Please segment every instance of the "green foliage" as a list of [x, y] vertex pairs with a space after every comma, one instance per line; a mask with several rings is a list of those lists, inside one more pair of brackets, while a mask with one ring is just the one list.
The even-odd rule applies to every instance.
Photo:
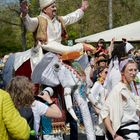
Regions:
[[[14, 26], [15, 27], [12, 27], [11, 25], [4, 26], [4, 24], [2, 25], [1, 23], [2, 27], [1, 25], [0, 36], [1, 36], [0, 39], [0, 56], [4, 55], [5, 54], [9, 54], [7, 53], [12, 52], [21, 51], [21, 45], [20, 41], [21, 42], [19, 37], [21, 36], [17, 36], [17, 35], [19, 31], [19, 29]], [[17, 33], [16, 35], [13, 31], [13, 28], [14, 28], [15, 31], [17, 31]]]
[[29, 9], [30, 7], [30, 15], [33, 16], [37, 16], [39, 13], [40, 12], [39, 3], [37, 0], [31, 0], [30, 5]]
[[[6, 54], [6, 53], [18, 51], [22, 51], [21, 33], [21, 23], [19, 15], [19, 0], [15, 0], [18, 2], [16, 4], [2, 5], [0, 4], [0, 27], [1, 27], [0, 32], [0, 55]], [[88, 0], [89, 2], [89, 7], [84, 16], [80, 21], [75, 24], [68, 26], [67, 29], [69, 35], [69, 39], [73, 39], [81, 37], [99, 32], [108, 29], [108, 0]], [[113, 1], [113, 27], [117, 27], [123, 25], [140, 20], [140, 16], [139, 12], [140, 6], [140, 0], [115, 0], [117, 1]], [[81, 3], [82, 0], [57, 0], [57, 7], [58, 15], [65, 15], [71, 12], [80, 7]], [[38, 0], [29, 0], [31, 5], [30, 8], [29, 14], [33, 17], [38, 15], [40, 11], [39, 6]], [[27, 49], [31, 48], [33, 45], [34, 41], [32, 35], [32, 33], [28, 32], [27, 31], [26, 39]], [[1, 20], [2, 19], [4, 19], [4, 21]], [[4, 22], [7, 21], [9, 22]], [[18, 25], [13, 25], [16, 24]]]

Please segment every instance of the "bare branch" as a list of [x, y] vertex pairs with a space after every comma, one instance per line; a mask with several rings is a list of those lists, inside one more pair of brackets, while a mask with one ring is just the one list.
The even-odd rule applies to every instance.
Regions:
[[19, 11], [13, 8], [8, 6], [9, 10], [13, 11], [19, 15], [21, 13]]
[[8, 6], [9, 10], [13, 11], [19, 15], [20, 15], [20, 11], [14, 8], [9, 5]]

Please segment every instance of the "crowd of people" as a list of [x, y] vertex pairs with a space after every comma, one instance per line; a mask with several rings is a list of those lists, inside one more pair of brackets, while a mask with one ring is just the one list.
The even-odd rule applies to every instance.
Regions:
[[[83, 100], [88, 103], [91, 117], [92, 119], [92, 123], [90, 129], [93, 131], [85, 131], [88, 140], [125, 140], [129, 139], [138, 140], [140, 139], [140, 64], [140, 50], [136, 50], [133, 45], [128, 42], [127, 39], [122, 39], [122, 42], [115, 42], [115, 37], [113, 37], [108, 48], [104, 39], [99, 39], [95, 47], [85, 43], [79, 43], [72, 46], [61, 45], [62, 38], [66, 39], [68, 37], [65, 26], [75, 23], [83, 17], [84, 13], [88, 7], [88, 0], [83, 0], [80, 8], [73, 12], [65, 16], [58, 17], [56, 14], [57, 9], [55, 0], [39, 0], [41, 12], [38, 17], [31, 18], [28, 14], [28, 5], [26, 1], [21, 2], [21, 17], [27, 29], [32, 32], [35, 40], [34, 47], [22, 53], [10, 54], [9, 58], [5, 57], [7, 59], [2, 63], [1, 70], [1, 74], [4, 79], [6, 84], [2, 85], [3, 90], [0, 90], [0, 140], [20, 139], [27, 140], [64, 140], [63, 134], [61, 131], [53, 133], [52, 126], [54, 119], [67, 118], [64, 120], [70, 123], [70, 140], [78, 140], [78, 124], [84, 122], [80, 110], [78, 110], [78, 114], [80, 117], [80, 121], [71, 115], [75, 104], [77, 109], [79, 104], [84, 102], [80, 102], [75, 103], [74, 95], [70, 93], [72, 87], [67, 87], [67, 85], [63, 83], [61, 89], [57, 92], [63, 92], [65, 93], [60, 95], [65, 97], [61, 99], [63, 103], [65, 98], [69, 101], [65, 103], [65, 108], [67, 108], [67, 115], [64, 115], [62, 104], [59, 100], [54, 100], [53, 95], [56, 91], [54, 88], [56, 81], [53, 69], [58, 72], [62, 65], [55, 65], [62, 61], [63, 61], [63, 65], [68, 67], [70, 70], [75, 72], [76, 77], [77, 77], [86, 84], [82, 85], [84, 89], [80, 88], [79, 93], [83, 97], [79, 100]], [[29, 60], [31, 68], [29, 76], [19, 75], [15, 72], [15, 76], [12, 70], [16, 71]], [[63, 124], [59, 122], [59, 126], [64, 129], [66, 122]], [[68, 73], [65, 71], [62, 78], [67, 78]], [[11, 70], [5, 71], [7, 62], [10, 62], [7, 66]], [[14, 57], [13, 65], [9, 67], [11, 65], [11, 56]], [[58, 128], [56, 121], [54, 126]], [[48, 71], [43, 75], [46, 70], [51, 70], [47, 73]], [[87, 93], [83, 95], [83, 90]], [[36, 88], [36, 84], [40, 85]], [[9, 77], [5, 78], [7, 74]], [[77, 84], [73, 86], [76, 88]], [[88, 132], [93, 134], [86, 133]]]

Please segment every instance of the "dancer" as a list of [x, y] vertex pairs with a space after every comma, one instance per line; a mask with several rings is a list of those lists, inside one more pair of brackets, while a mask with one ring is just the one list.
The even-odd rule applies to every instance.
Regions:
[[139, 118], [140, 114], [140, 97], [132, 94], [132, 88], [131, 90], [130, 84], [134, 79], [136, 75], [137, 71], [137, 65], [135, 61], [133, 59], [129, 58], [124, 60], [120, 63], [121, 78], [123, 79], [112, 89], [112, 90], [108, 96], [102, 109], [100, 113], [100, 115], [106, 127], [111, 134], [113, 139], [116, 140], [121, 140], [132, 139], [139, 140], [139, 133], [140, 129], [138, 125]]

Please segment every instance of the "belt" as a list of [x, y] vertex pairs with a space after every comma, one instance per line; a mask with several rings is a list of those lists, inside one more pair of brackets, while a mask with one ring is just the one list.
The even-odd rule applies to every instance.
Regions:
[[131, 122], [129, 123], [128, 123], [124, 125], [121, 126], [116, 133], [126, 139], [130, 139], [125, 135], [129, 135], [131, 133], [137, 133], [139, 137], [140, 135], [140, 130], [132, 130], [126, 129], [128, 128], [122, 129], [122, 128], [132, 125], [138, 124], [138, 122]]
[[138, 122], [130, 122], [128, 123], [123, 125], [119, 128], [122, 129], [124, 127], [131, 125], [138, 124]]

